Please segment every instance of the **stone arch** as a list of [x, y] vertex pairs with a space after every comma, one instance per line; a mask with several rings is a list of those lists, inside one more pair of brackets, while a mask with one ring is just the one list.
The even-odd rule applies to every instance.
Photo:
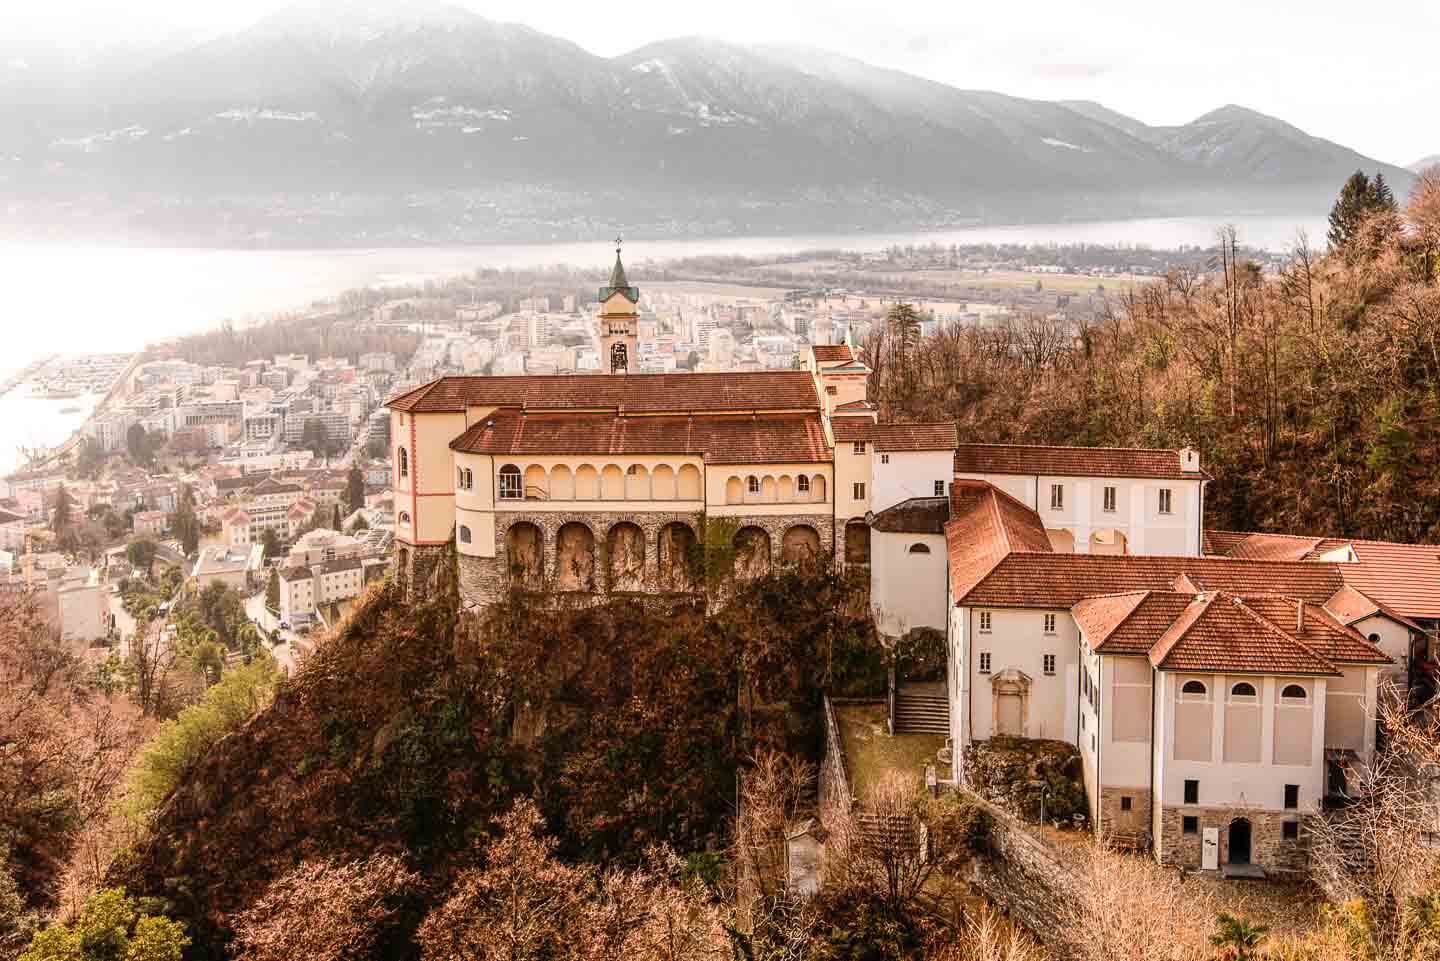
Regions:
[[524, 498], [528, 500], [549, 500], [549, 491], [548, 474], [545, 468], [538, 465], [530, 465], [525, 468], [523, 481]]
[[1052, 551], [1056, 553], [1075, 553], [1075, 538], [1073, 532], [1067, 529], [1051, 529], [1047, 528], [1046, 533], [1050, 543]]
[[551, 500], [574, 500], [576, 491], [575, 478], [570, 469], [567, 465], [561, 464], [554, 467], [550, 472], [549, 487]]
[[779, 478], [777, 500], [782, 503], [789, 503], [795, 501], [795, 488], [794, 479], [789, 475], [784, 475]]
[[594, 552], [595, 540], [592, 530], [584, 523], [571, 521], [560, 527], [556, 540], [556, 590], [561, 591], [576, 591], [593, 592], [595, 588], [595, 563]]
[[630, 522], [621, 522], [611, 526], [606, 539], [606, 561], [608, 590], [616, 592], [639, 592], [644, 589], [645, 559], [645, 537], [640, 527]]
[[743, 504], [745, 495], [743, 481], [737, 476], [731, 476], [726, 483], [726, 495], [725, 500], [726, 504]]
[[813, 502], [825, 502], [827, 499], [827, 487], [826, 478], [822, 475], [816, 474], [811, 479], [811, 498]]
[[651, 496], [651, 480], [649, 472], [643, 465], [633, 464], [626, 468], [625, 479], [625, 499], [630, 500], [649, 500]]
[[761, 496], [760, 498], [763, 503], [773, 503], [777, 501], [778, 491], [778, 485], [774, 476], [770, 475], [766, 475], [762, 480], [761, 485]]
[[701, 500], [703, 496], [701, 473], [698, 468], [691, 464], [686, 464], [681, 467], [678, 474], [677, 493], [679, 499], [686, 500]]
[[781, 563], [792, 564], [801, 564], [810, 563], [818, 558], [820, 551], [820, 537], [815, 528], [804, 524], [797, 524], [787, 529], [782, 537], [781, 550]]
[[862, 520], [852, 520], [846, 523], [845, 532], [845, 564], [869, 564], [871, 555], [871, 533], [867, 524]]
[[575, 499], [580, 500], [598, 500], [600, 495], [599, 474], [593, 466], [586, 464], [576, 468], [575, 481]]
[[625, 475], [618, 466], [611, 464], [604, 467], [601, 472], [600, 497], [605, 500], [620, 500], [624, 498], [625, 486]]
[[762, 528], [755, 526], [744, 526], [737, 531], [733, 539], [734, 553], [733, 575], [739, 580], [746, 581], [765, 576], [770, 572], [771, 552], [771, 541], [769, 533]]
[[671, 592], [689, 592], [694, 590], [698, 579], [696, 570], [699, 548], [697, 536], [690, 526], [682, 522], [673, 522], [665, 525], [660, 531], [657, 540], [657, 571], [660, 590]]
[[657, 465], [651, 475], [651, 497], [656, 500], [672, 500], [676, 498], [676, 478], [674, 470], [668, 465]]
[[533, 523], [522, 521], [510, 525], [505, 536], [507, 569], [510, 585], [526, 590], [541, 590], [544, 586], [543, 536], [540, 528]]

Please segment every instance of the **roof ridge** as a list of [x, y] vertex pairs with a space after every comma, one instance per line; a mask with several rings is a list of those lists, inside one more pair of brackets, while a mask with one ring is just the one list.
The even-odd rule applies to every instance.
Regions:
[[[1166, 628], [1151, 649], [1151, 663], [1156, 669], [1160, 669], [1183, 639], [1214, 602], [1219, 592], [1196, 594], [1194, 598]], [[1197, 603], [1202, 604], [1201, 610], [1191, 619], [1190, 623], [1171, 640], [1160, 655], [1158, 663], [1153, 659], [1156, 648], [1164, 643], [1165, 635], [1169, 633], [1179, 619], [1189, 610], [1191, 605]]]
[[[1246, 603], [1243, 595], [1229, 594], [1239, 602], [1237, 606], [1254, 619], [1277, 635], [1300, 648], [1308, 654], [1314, 657], [1336, 674], [1341, 673], [1336, 665], [1298, 637], [1292, 635]], [[1302, 599], [1295, 598], [1297, 605], [1304, 603]], [[1222, 594], [1228, 592], [1216, 592]]]
[[1055, 444], [986, 442], [961, 442], [960, 447], [985, 447], [1019, 449], [1046, 449], [1096, 451], [1118, 451], [1177, 454], [1179, 449], [1162, 447], [1154, 448], [1141, 447]]
[[1140, 593], [1140, 598], [1129, 609], [1121, 619], [1115, 623], [1102, 639], [1094, 646], [1094, 650], [1098, 652], [1112, 636], [1124, 626], [1140, 607], [1144, 604], [1151, 592], [1149, 589], [1141, 591], [1111, 595], [1117, 597], [1130, 596], [1130, 593]]

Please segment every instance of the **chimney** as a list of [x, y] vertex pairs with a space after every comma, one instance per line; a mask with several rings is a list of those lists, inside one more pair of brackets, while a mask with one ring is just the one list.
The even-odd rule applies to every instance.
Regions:
[[1304, 631], [1305, 612], [1305, 601], [1301, 599], [1297, 601], [1297, 607], [1296, 630], [1298, 634]]

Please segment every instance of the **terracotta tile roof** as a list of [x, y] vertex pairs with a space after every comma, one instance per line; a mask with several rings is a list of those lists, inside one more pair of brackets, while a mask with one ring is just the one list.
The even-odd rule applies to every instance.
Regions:
[[834, 414], [843, 414], [847, 413], [852, 414], [877, 410], [879, 405], [867, 400], [857, 400], [836, 406], [833, 410]]
[[513, 410], [501, 410], [470, 427], [449, 445], [454, 450], [497, 455], [674, 454], [699, 455], [712, 464], [807, 463], [829, 462], [833, 458], [818, 414], [775, 414], [756, 417], [697, 417], [679, 416], [623, 417], [607, 414], [526, 414]]
[[1386, 606], [1375, 601], [1347, 583], [1339, 589], [1325, 604], [1326, 609], [1342, 623], [1348, 626], [1376, 614], [1385, 616], [1416, 631], [1423, 630], [1414, 621]]
[[910, 533], [943, 534], [949, 515], [950, 499], [945, 497], [911, 498], [869, 516], [867, 522], [872, 531], [887, 533]]
[[767, 410], [816, 410], [819, 405], [812, 375], [804, 371], [736, 372], [612, 375], [482, 376], [446, 376], [391, 398], [385, 405], [393, 410], [412, 412], [463, 411], [469, 406], [523, 407], [531, 410], [589, 408], [631, 412], [705, 412]]
[[1068, 609], [1084, 598], [1100, 594], [1174, 590], [1182, 574], [1197, 591], [1229, 590], [1243, 594], [1282, 593], [1322, 605], [1343, 583], [1337, 569], [1343, 565], [1312, 562], [1262, 562], [1219, 558], [1014, 552], [988, 567], [985, 576], [966, 585], [952, 577], [955, 602], [973, 606]]
[[1072, 607], [1072, 614], [1093, 651], [1105, 654], [1146, 655], [1165, 631], [1185, 610], [1194, 597], [1193, 593], [1165, 591], [1141, 591], [1084, 598]]
[[810, 347], [817, 363], [848, 362], [854, 359], [854, 354], [850, 346], [846, 344], [823, 345], [817, 344]]
[[1233, 545], [1225, 555], [1234, 558], [1261, 560], [1304, 560], [1321, 542], [1323, 538], [1294, 535], [1267, 534], [1248, 537]]
[[954, 422], [896, 423], [892, 424], [876, 423], [866, 418], [844, 418], [831, 423], [836, 443], [847, 443], [862, 441], [873, 443], [878, 451], [886, 452], [923, 451], [941, 451], [954, 449], [958, 443], [958, 433]]
[[1348, 627], [1322, 606], [1279, 595], [1256, 595], [1244, 598], [1249, 607], [1324, 658], [1334, 663], [1354, 663], [1387, 664], [1392, 660], [1355, 629]]
[[964, 597], [1000, 564], [1013, 555], [1012, 551], [1044, 553], [1051, 551], [1049, 539], [1037, 515], [1022, 503], [987, 482], [959, 479], [951, 484], [950, 519], [945, 528], [953, 597], [959, 599]]
[[956, 473], [1183, 479], [1210, 479], [1204, 471], [1190, 472], [1182, 471], [1179, 451], [1156, 449], [1086, 447], [967, 443], [959, 445], [954, 461]]
[[1155, 644], [1150, 653], [1151, 664], [1159, 670], [1214, 673], [1335, 675], [1339, 673], [1332, 664], [1299, 640], [1287, 633], [1254, 609], [1248, 599], [1224, 591], [1195, 596]]
[[1433, 545], [1413, 545], [1388, 542], [1355, 540], [1350, 542], [1358, 558], [1357, 562], [1336, 564], [1345, 583], [1405, 617], [1421, 619], [1440, 619], [1440, 547]]

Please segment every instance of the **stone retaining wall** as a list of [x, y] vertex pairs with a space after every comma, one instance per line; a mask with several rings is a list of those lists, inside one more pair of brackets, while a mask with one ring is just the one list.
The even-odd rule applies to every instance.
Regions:
[[839, 813], [849, 813], [853, 803], [853, 793], [850, 784], [842, 740], [831, 700], [826, 694], [823, 698], [823, 708], [825, 735], [825, 751], [819, 774], [819, 801], [822, 812], [835, 811]]

